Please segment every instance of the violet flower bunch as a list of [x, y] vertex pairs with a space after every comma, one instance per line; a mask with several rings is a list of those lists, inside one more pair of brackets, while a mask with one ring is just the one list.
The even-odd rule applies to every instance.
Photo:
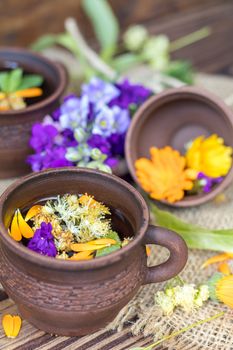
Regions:
[[30, 240], [27, 246], [30, 249], [42, 255], [46, 255], [51, 257], [55, 257], [57, 253], [56, 247], [54, 242], [54, 238], [52, 234], [52, 227], [51, 223], [48, 223], [42, 222], [40, 228], [35, 231], [34, 235]]
[[115, 167], [124, 156], [124, 145], [126, 133], [130, 124], [132, 114], [152, 93], [152, 91], [140, 85], [132, 84], [126, 80], [116, 84], [104, 81], [98, 78], [92, 78], [89, 83], [82, 86], [81, 93], [79, 97], [73, 94], [67, 96], [59, 108], [53, 112], [51, 116], [46, 116], [42, 123], [38, 123], [33, 126], [30, 142], [30, 146], [34, 150], [34, 154], [30, 155], [27, 160], [33, 171], [38, 171], [49, 168], [71, 166], [79, 166], [93, 168], [109, 172]]

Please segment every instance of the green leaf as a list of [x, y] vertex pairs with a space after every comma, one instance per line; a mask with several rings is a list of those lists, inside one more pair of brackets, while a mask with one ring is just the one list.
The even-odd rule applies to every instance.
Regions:
[[32, 75], [27, 75], [23, 77], [21, 84], [19, 85], [18, 90], [28, 89], [29, 88], [41, 86], [44, 80], [42, 76], [34, 74], [30, 74]]
[[139, 55], [138, 55], [130, 53], [126, 53], [116, 57], [112, 62], [112, 66], [116, 69], [118, 73], [121, 73], [138, 64], [144, 61], [143, 60]]
[[106, 59], [110, 58], [114, 54], [117, 44], [119, 33], [119, 25], [117, 19], [114, 14], [110, 6], [106, 0], [82, 0], [82, 5], [86, 13], [90, 19], [92, 23], [96, 36], [101, 46], [102, 50], [102, 57]]
[[200, 226], [185, 222], [167, 211], [159, 209], [154, 203], [150, 203], [151, 210], [154, 215], [156, 220], [156, 224], [160, 226], [174, 231], [184, 238], [189, 248], [200, 249], [204, 249], [208, 250], [233, 252], [233, 229], [214, 230], [201, 227]]
[[193, 84], [194, 78], [194, 74], [192, 66], [190, 62], [186, 61], [172, 61], [174, 62], [170, 62], [168, 67], [165, 72], [165, 73], [182, 81], [186, 83], [187, 84]]
[[33, 43], [31, 44], [30, 48], [35, 51], [43, 51], [43, 50], [56, 44], [57, 42], [57, 35], [49, 34], [41, 37]]
[[1, 73], [0, 74], [0, 90], [4, 92], [6, 92], [6, 90], [9, 78], [9, 74], [7, 72], [3, 72]]
[[20, 84], [22, 80], [23, 70], [19, 68], [16, 68], [8, 73], [9, 76], [8, 79], [6, 88], [7, 92], [11, 93], [17, 91], [18, 87]]
[[104, 237], [104, 238], [108, 238], [113, 239], [118, 243], [105, 248], [103, 248], [97, 251], [96, 256], [97, 257], [104, 256], [109, 254], [121, 248], [121, 241], [117, 232], [113, 231], [112, 230], [109, 234]]

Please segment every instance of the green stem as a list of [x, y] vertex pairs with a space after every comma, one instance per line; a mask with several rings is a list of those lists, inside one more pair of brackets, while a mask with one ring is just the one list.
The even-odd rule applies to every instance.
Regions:
[[151, 348], [153, 348], [165, 341], [177, 336], [198, 326], [216, 319], [224, 315], [225, 313], [226, 312], [221, 312], [211, 317], [194, 323], [188, 326], [181, 329], [181, 330], [174, 332], [173, 333], [169, 335], [164, 337], [158, 341], [144, 348], [143, 350], [154, 350]]
[[170, 43], [170, 52], [173, 52], [198, 41], [207, 37], [211, 34], [211, 30], [210, 27], [207, 26], [202, 28], [201, 29], [189, 34], [174, 41]]

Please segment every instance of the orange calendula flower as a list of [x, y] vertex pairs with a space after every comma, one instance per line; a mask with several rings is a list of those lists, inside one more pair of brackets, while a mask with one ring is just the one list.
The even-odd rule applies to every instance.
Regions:
[[232, 148], [224, 145], [224, 140], [215, 134], [214, 134], [206, 138], [203, 136], [197, 137], [191, 144], [186, 154], [187, 167], [195, 170], [201, 172], [210, 177], [215, 178], [227, 175], [231, 167], [232, 163]]
[[216, 273], [216, 274], [212, 276], [208, 283], [210, 294], [211, 299], [215, 301], [219, 301], [232, 308], [233, 308], [233, 275], [228, 275], [226, 276], [221, 273]]
[[8, 314], [6, 315], [4, 315], [2, 321], [2, 325], [6, 336], [10, 338], [14, 338], [18, 335], [21, 328], [22, 321], [20, 317]]
[[139, 181], [143, 189], [150, 194], [151, 197], [157, 200], [166, 200], [171, 203], [180, 200], [184, 197], [184, 190], [192, 190], [193, 183], [190, 179], [185, 168], [185, 158], [181, 156], [179, 152], [173, 149], [169, 146], [160, 149], [154, 147], [150, 148], [151, 160], [142, 157], [135, 162], [136, 174]]

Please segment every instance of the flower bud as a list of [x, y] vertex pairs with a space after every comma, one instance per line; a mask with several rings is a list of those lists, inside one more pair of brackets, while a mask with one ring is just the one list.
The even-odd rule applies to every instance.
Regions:
[[123, 40], [126, 48], [131, 51], [136, 51], [140, 49], [143, 45], [146, 39], [147, 39], [148, 33], [145, 27], [141, 25], [136, 25], [129, 27], [127, 31], [125, 33], [123, 37]]

